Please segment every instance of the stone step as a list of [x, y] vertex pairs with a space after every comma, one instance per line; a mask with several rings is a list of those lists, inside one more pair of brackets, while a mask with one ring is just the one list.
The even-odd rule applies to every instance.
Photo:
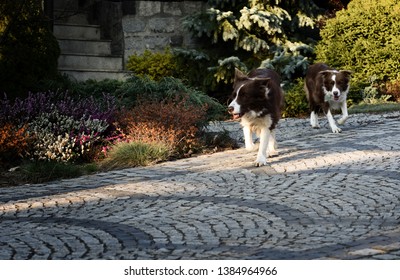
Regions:
[[83, 11], [73, 10], [54, 9], [54, 14], [55, 24], [61, 23], [59, 24], [75, 24], [88, 25], [88, 17], [87, 12]]
[[99, 25], [92, 25], [88, 24], [88, 15], [84, 8], [80, 7], [78, 1], [67, 1], [55, 0], [54, 5], [54, 16], [55, 20], [53, 32], [59, 43], [61, 54], [58, 60], [58, 67], [60, 72], [65, 74], [78, 81], [82, 81], [90, 79], [100, 80], [107, 79], [113, 79], [124, 80], [127, 72], [123, 70], [123, 57], [111, 56], [111, 41], [101, 40], [101, 31]]
[[92, 55], [84, 54], [67, 54], [63, 53], [65, 54], [61, 54], [58, 60], [59, 69], [78, 69], [78, 70], [82, 69], [105, 70], [116, 70], [121, 71], [123, 68], [123, 60], [121, 57], [111, 56]]
[[56, 38], [61, 39], [77, 39], [96, 40], [100, 40], [100, 27], [97, 25], [91, 25], [69, 24], [64, 24], [56, 23], [53, 28], [53, 33]]
[[79, 70], [75, 69], [60, 69], [60, 72], [77, 81], [85, 81], [90, 79], [93, 80], [99, 81], [107, 79], [114, 79], [118, 80], [123, 81], [127, 79], [129, 75], [129, 71], [123, 71], [103, 70], [83, 69]]
[[77, 53], [104, 55], [111, 55], [111, 41], [101, 40], [93, 40], [71, 39], [58, 39], [60, 49], [62, 53]]

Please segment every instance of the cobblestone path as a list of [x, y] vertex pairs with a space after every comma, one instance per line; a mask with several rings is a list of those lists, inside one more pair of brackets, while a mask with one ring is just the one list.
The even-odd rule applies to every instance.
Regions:
[[[190, 158], [143, 168], [126, 169], [44, 184], [0, 188], [0, 259], [331, 259], [400, 259], [400, 112], [381, 115], [351, 115], [341, 134], [331, 134], [327, 124], [318, 130], [313, 130], [306, 119], [285, 119], [280, 122], [277, 133], [280, 156], [269, 159], [269, 166], [257, 168], [251, 166], [257, 154], [240, 149]], [[235, 137], [242, 138], [239, 124], [234, 122], [212, 125], [211, 130], [226, 129]]]

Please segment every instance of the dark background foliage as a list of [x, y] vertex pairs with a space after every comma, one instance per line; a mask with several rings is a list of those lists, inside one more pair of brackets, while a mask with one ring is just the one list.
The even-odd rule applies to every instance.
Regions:
[[42, 8], [42, 1], [36, 0], [2, 0], [0, 3], [0, 92], [7, 92], [10, 98], [27, 95], [29, 91], [35, 91], [40, 80], [56, 78], [57, 74], [57, 60], [60, 53], [58, 44], [49, 27], [49, 23], [44, 14]]

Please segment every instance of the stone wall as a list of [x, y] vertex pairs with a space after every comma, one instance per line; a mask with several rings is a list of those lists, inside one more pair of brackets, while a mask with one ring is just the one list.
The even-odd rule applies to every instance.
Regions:
[[191, 47], [195, 44], [189, 33], [185, 32], [182, 26], [182, 19], [186, 16], [200, 11], [205, 9], [206, 5], [204, 1], [135, 1], [135, 4], [130, 7], [136, 11], [125, 9], [122, 19], [122, 28], [124, 39], [124, 56], [126, 61], [131, 54], [141, 54], [147, 49], [154, 51], [163, 51], [167, 46], [176, 47]]
[[167, 47], [181, 47], [190, 48], [195, 46], [195, 42], [189, 33], [183, 29], [182, 22], [184, 17], [201, 11], [205, 11], [207, 1], [203, 0], [196, 0], [186, 1], [180, 0], [172, 1], [160, 0], [158, 1], [146, 0], [139, 1], [135, 0], [55, 0], [48, 2], [54, 6], [55, 15], [62, 15], [62, 21], [69, 24], [90, 25], [100, 25], [101, 40], [110, 40], [112, 56], [121, 56], [125, 63], [132, 54], [141, 54], [147, 49], [153, 51], [162, 51]]

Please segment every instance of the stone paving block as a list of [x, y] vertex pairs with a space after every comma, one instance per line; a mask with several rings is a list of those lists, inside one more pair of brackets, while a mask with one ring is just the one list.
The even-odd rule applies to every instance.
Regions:
[[[400, 112], [381, 115], [351, 115], [341, 135], [331, 133], [325, 120], [321, 130], [310, 129], [308, 119], [283, 119], [278, 126], [277, 137], [280, 155], [269, 159], [267, 166], [259, 168], [252, 166], [256, 153], [241, 149], [205, 155], [144, 167], [107, 172], [49, 183], [0, 189], [0, 259], [236, 259], [400, 259], [400, 230], [398, 214], [398, 198], [400, 194], [400, 146], [398, 141]], [[224, 127], [243, 144], [242, 130], [238, 122], [223, 122], [211, 129], [218, 132]]]

